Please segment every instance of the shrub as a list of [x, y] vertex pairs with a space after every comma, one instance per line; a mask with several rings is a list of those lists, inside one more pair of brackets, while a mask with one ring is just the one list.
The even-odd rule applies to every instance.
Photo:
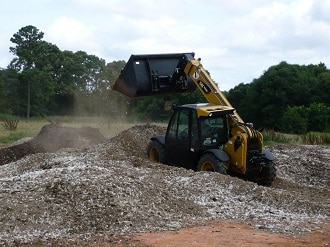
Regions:
[[262, 132], [264, 140], [264, 141], [266, 144], [277, 143], [288, 143], [290, 142], [290, 138], [289, 138], [285, 135], [281, 133], [275, 132], [274, 129], [266, 129]]
[[330, 134], [324, 133], [310, 132], [307, 134], [302, 136], [302, 139], [303, 143], [313, 145], [326, 145], [330, 144]]
[[7, 130], [13, 131], [16, 130], [17, 126], [18, 126], [19, 120], [13, 119], [4, 119], [2, 124], [1, 125]]

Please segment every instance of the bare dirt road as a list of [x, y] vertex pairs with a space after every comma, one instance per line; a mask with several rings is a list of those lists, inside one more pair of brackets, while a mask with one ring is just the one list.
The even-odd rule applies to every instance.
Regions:
[[215, 173], [197, 172], [150, 162], [146, 156], [145, 149], [149, 138], [154, 135], [164, 133], [164, 128], [158, 126], [146, 125], [134, 126], [107, 141], [97, 130], [91, 128], [75, 129], [50, 125], [44, 127], [38, 136], [24, 143], [0, 149], [0, 246], [139, 246], [170, 247], [189, 246], [328, 246], [330, 242], [329, 228], [330, 202], [329, 194], [330, 162], [330, 148], [326, 146], [290, 145], [278, 145], [270, 148], [276, 157], [277, 173], [278, 177], [272, 187], [264, 187], [236, 178]]

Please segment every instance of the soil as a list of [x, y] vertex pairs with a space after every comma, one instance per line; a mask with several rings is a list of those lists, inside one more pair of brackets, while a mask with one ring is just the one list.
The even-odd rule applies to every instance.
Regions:
[[277, 177], [272, 187], [265, 187], [237, 178], [209, 172], [196, 172], [182, 168], [153, 163], [148, 160], [145, 150], [150, 137], [165, 133], [165, 128], [152, 125], [139, 125], [125, 131], [110, 139], [104, 138], [97, 129], [89, 128], [78, 129], [51, 125], [47, 125], [40, 131], [39, 135], [22, 143], [0, 149], [0, 246], [135, 246], [139, 247], [218, 246], [328, 246], [330, 242], [330, 187], [330, 150], [329, 146], [303, 145], [278, 145], [270, 147], [276, 158]]

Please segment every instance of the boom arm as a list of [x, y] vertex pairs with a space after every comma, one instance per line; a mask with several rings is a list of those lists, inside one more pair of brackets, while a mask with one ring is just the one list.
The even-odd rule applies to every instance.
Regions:
[[[207, 72], [203, 67], [199, 60], [189, 60], [186, 65], [184, 69], [185, 74], [189, 76], [195, 83], [197, 87], [202, 93], [209, 103], [212, 103], [217, 105], [226, 106], [232, 107], [232, 106], [213, 80]], [[231, 117], [236, 119], [236, 121], [244, 123], [240, 116], [236, 113]]]
[[190, 60], [184, 69], [185, 73], [186, 74], [191, 78], [192, 78], [195, 83], [209, 103], [212, 103], [218, 105], [228, 106], [232, 107], [231, 105], [220, 90], [219, 89], [216, 84], [211, 78], [207, 72], [203, 67], [199, 60]]

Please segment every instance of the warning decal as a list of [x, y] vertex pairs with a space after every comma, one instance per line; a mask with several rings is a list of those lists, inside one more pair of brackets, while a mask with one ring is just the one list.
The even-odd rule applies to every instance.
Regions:
[[205, 84], [201, 81], [198, 81], [198, 84], [206, 94], [210, 93], [211, 91], [211, 89]]

